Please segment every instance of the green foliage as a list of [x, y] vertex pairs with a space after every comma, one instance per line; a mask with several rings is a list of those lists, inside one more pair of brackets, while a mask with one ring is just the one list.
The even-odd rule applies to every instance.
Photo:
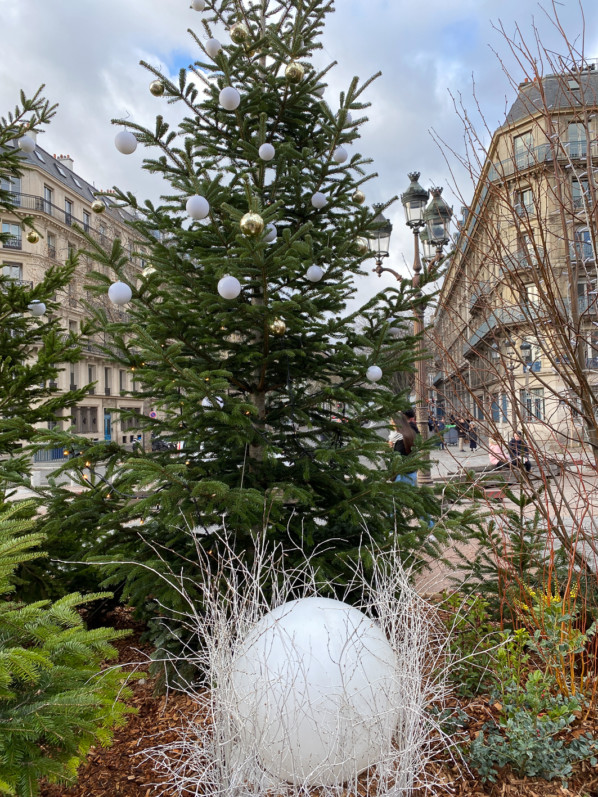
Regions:
[[39, 793], [38, 782], [43, 776], [51, 781], [73, 781], [77, 768], [92, 744], [108, 744], [112, 737], [112, 729], [122, 724], [130, 710], [121, 702], [130, 695], [130, 690], [124, 686], [122, 672], [117, 666], [100, 671], [100, 662], [116, 656], [117, 652], [111, 643], [126, 633], [104, 628], [87, 631], [77, 610], [79, 606], [104, 596], [71, 594], [54, 603], [48, 601], [26, 604], [8, 599], [15, 567], [36, 554], [30, 550], [40, 544], [41, 534], [28, 533], [35, 522], [28, 517], [33, 504], [14, 504], [0, 513], [0, 627], [0, 793], [22, 797], [32, 797]]

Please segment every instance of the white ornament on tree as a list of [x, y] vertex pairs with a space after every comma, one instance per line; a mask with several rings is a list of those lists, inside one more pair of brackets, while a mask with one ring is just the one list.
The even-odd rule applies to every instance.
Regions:
[[227, 275], [219, 280], [218, 285], [218, 292], [222, 298], [230, 300], [237, 298], [241, 291], [241, 285], [238, 279], [233, 276]]
[[306, 597], [280, 605], [259, 620], [240, 643], [232, 663], [230, 686], [239, 758], [256, 757], [264, 769], [281, 782], [314, 786], [339, 786], [369, 767], [383, 760], [391, 753], [393, 736], [399, 717], [397, 658], [383, 630], [371, 619], [357, 609], [339, 601], [320, 597]]
[[[201, 403], [203, 408], [210, 409], [215, 407], [214, 402], [207, 396], [203, 398]], [[222, 409], [224, 405], [223, 399], [220, 396], [215, 397], [215, 401], [219, 409]]]
[[222, 45], [216, 38], [211, 38], [206, 41], [204, 46], [207, 54], [210, 58], [214, 59], [221, 49]]
[[275, 156], [275, 149], [273, 145], [269, 143], [265, 143], [260, 146], [258, 151], [259, 157], [263, 160], [267, 162], [272, 160]]
[[312, 206], [316, 209], [321, 209], [325, 207], [328, 201], [325, 195], [321, 192], [318, 191], [313, 194], [311, 198], [311, 202]]
[[322, 98], [324, 95], [326, 87], [325, 84], [319, 84], [316, 88], [314, 93], [319, 97]]
[[399, 338], [401, 334], [401, 330], [399, 328], [391, 326], [388, 330], [390, 337], [397, 339]]
[[32, 153], [35, 149], [35, 142], [32, 136], [24, 135], [18, 139], [18, 146], [23, 152], [28, 154]]
[[137, 140], [135, 136], [132, 132], [125, 130], [118, 132], [115, 138], [115, 145], [118, 151], [127, 155], [131, 154], [137, 149]]
[[108, 298], [115, 304], [121, 306], [126, 304], [132, 299], [132, 291], [129, 285], [121, 281], [117, 281], [111, 285], [108, 291]]
[[187, 199], [186, 206], [186, 212], [193, 220], [201, 220], [207, 217], [210, 211], [210, 206], [208, 201], [205, 197], [198, 195], [192, 195]]
[[277, 240], [277, 230], [276, 226], [272, 223], [268, 223], [266, 226], [266, 231], [264, 237], [264, 241], [267, 243], [271, 243]]
[[34, 316], [38, 317], [43, 315], [46, 311], [46, 304], [39, 300], [33, 300], [28, 306], [29, 312]]
[[333, 154], [333, 158], [336, 163], [341, 164], [347, 160], [348, 156], [347, 150], [343, 146], [339, 146], [334, 150]]
[[192, 9], [198, 11], [203, 11], [205, 8], [205, 0], [192, 0]]
[[369, 381], [374, 382], [378, 382], [382, 377], [383, 373], [380, 367], [376, 365], [372, 365], [367, 369], [366, 376]]
[[220, 104], [225, 110], [232, 111], [236, 110], [240, 104], [241, 98], [240, 93], [233, 87], [228, 86], [222, 89], [219, 95], [219, 100]]
[[320, 281], [323, 277], [324, 273], [323, 269], [317, 265], [313, 265], [308, 268], [306, 275], [308, 280], [315, 283]]

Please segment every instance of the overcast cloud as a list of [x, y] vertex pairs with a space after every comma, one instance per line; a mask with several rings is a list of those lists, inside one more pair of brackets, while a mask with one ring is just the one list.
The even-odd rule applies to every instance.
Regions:
[[[515, 95], [492, 49], [498, 50], [517, 81], [524, 76], [491, 24], [501, 20], [508, 32], [514, 34], [516, 22], [530, 39], [533, 18], [547, 47], [562, 51], [559, 36], [534, 0], [428, 0], [424, 3], [405, 0], [337, 0], [337, 12], [330, 17], [318, 62], [338, 61], [325, 99], [336, 108], [339, 94], [355, 74], [364, 79], [381, 69], [383, 76], [370, 87], [367, 98], [372, 104], [369, 123], [362, 128], [361, 153], [374, 158], [374, 169], [381, 176], [367, 185], [367, 203], [387, 200], [408, 186], [407, 171], [421, 170], [423, 186], [444, 185], [448, 201], [459, 211], [458, 202], [451, 196], [449, 172], [442, 154], [429, 133], [431, 129], [458, 150], [463, 134], [449, 94], [462, 95], [471, 106], [472, 78], [490, 128], [499, 125]], [[21, 87], [30, 93], [45, 82], [47, 97], [61, 106], [55, 121], [38, 143], [52, 153], [71, 154], [77, 172], [103, 190], [114, 185], [133, 191], [141, 198], [157, 195], [155, 179], [141, 172], [142, 151], [126, 158], [114, 149], [114, 130], [109, 119], [128, 115], [137, 122], [151, 126], [156, 113], [165, 111], [165, 102], [149, 95], [150, 75], [138, 63], [142, 58], [172, 76], [197, 57], [187, 27], [202, 35], [201, 14], [189, 9], [189, 0], [53, 0], [0, 0], [4, 52], [0, 69], [0, 110], [3, 114], [15, 104]], [[389, 263], [406, 275], [412, 258], [412, 236], [405, 227], [402, 208], [399, 202], [388, 212], [394, 226]], [[570, 40], [582, 35], [582, 13], [578, 0], [564, 0], [556, 6]], [[586, 56], [598, 56], [598, 2], [586, 0], [583, 10], [586, 24]], [[388, 275], [379, 280], [373, 275], [361, 282], [360, 293], [363, 297], [393, 282]], [[176, 119], [176, 106], [168, 114]]]

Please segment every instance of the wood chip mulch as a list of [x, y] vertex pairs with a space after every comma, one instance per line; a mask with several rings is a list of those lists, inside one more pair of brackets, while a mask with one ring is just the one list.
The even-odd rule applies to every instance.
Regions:
[[[125, 727], [116, 730], [111, 748], [93, 747], [87, 760], [79, 769], [79, 782], [72, 787], [43, 783], [40, 793], [41, 797], [170, 797], [177, 796], [153, 768], [151, 762], [144, 759], [143, 751], [155, 746], [157, 734], [161, 743], [175, 740], [172, 730], [181, 726], [181, 717], [194, 715], [196, 708], [192, 700], [185, 695], [170, 693], [167, 697], [154, 694], [154, 679], [148, 678], [131, 683], [134, 696], [131, 703], [139, 712], [130, 717]], [[566, 789], [557, 781], [548, 782], [541, 779], [519, 778], [511, 772], [504, 772], [497, 783], [481, 783], [462, 762], [448, 759], [430, 762], [427, 775], [436, 783], [434, 788], [419, 788], [414, 791], [413, 797], [537, 797], [598, 797], [598, 772], [587, 764], [577, 765]], [[141, 629], [133, 623], [127, 610], [119, 609], [107, 624], [117, 627], [134, 627], [133, 635], [118, 643], [119, 661], [131, 670], [147, 669], [141, 663], [149, 657], [152, 648], [139, 642]], [[457, 704], [470, 718], [466, 733], [471, 738], [477, 735], [485, 722], [498, 713], [496, 708], [479, 697], [475, 700]], [[598, 723], [592, 729], [598, 736]]]

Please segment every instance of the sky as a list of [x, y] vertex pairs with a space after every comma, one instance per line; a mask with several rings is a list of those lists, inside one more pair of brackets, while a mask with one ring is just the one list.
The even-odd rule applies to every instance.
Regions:
[[[365, 97], [372, 104], [357, 147], [362, 154], [373, 158], [377, 179], [366, 184], [366, 202], [385, 202], [407, 190], [409, 172], [419, 170], [423, 187], [444, 186], [444, 196], [459, 217], [462, 197], [472, 196], [471, 184], [450, 151], [463, 152], [463, 125], [454, 107], [454, 98], [460, 98], [475, 118], [477, 102], [490, 131], [501, 124], [516, 93], [507, 71], [517, 85], [526, 75], [510, 53], [506, 40], [496, 29], [502, 25], [507, 35], [518, 38], [517, 28], [532, 46], [537, 32], [543, 46], [556, 53], [565, 51], [562, 38], [548, 15], [553, 13], [552, 1], [540, 4], [532, 0], [428, 0], [424, 3], [402, 0], [336, 0], [336, 12], [328, 17], [321, 51], [313, 57], [318, 66], [337, 60], [324, 97], [332, 108], [338, 108], [339, 94], [355, 75], [365, 80], [380, 70], [383, 75], [371, 85]], [[143, 150], [126, 157], [114, 148], [116, 129], [109, 120], [126, 117], [151, 127], [158, 112], [176, 122], [179, 111], [147, 91], [152, 75], [139, 65], [141, 58], [171, 77], [198, 57], [188, 27], [204, 38], [200, 12], [192, 11], [189, 0], [0, 0], [4, 52], [0, 68], [0, 112], [2, 116], [16, 104], [21, 88], [31, 94], [44, 82], [46, 97], [59, 104], [58, 114], [38, 144], [51, 153], [72, 155], [76, 172], [102, 190], [115, 186], [135, 192], [139, 199], [157, 196], [157, 179], [142, 171]], [[587, 58], [598, 57], [598, 4], [593, 0], [562, 0], [554, 5], [567, 38], [584, 48]], [[408, 277], [413, 257], [413, 236], [405, 225], [403, 208], [398, 201], [386, 212], [393, 225], [389, 265]], [[370, 272], [359, 280], [358, 293], [363, 300], [395, 281], [390, 274], [379, 278]], [[229, 41], [224, 31], [219, 40]]]

